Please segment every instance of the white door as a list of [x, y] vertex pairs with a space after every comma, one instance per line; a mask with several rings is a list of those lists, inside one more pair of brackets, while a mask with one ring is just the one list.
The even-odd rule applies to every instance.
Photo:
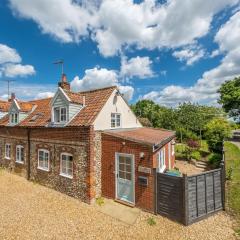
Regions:
[[135, 201], [134, 180], [135, 179], [134, 172], [134, 155], [121, 153], [116, 153], [116, 160], [115, 158], [116, 166], [116, 198], [120, 200], [125, 201], [129, 203], [133, 203], [133, 205]]

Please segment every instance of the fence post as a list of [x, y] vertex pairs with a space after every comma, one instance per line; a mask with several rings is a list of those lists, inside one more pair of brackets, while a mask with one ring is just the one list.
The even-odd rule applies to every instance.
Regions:
[[188, 179], [187, 174], [183, 174], [183, 211], [184, 209], [183, 218], [183, 224], [186, 226], [190, 225], [189, 224], [188, 218], [189, 216], [188, 199]]
[[223, 149], [222, 160], [220, 164], [221, 168], [221, 180], [222, 196], [222, 205], [224, 211], [225, 209], [225, 188], [226, 176], [225, 161], [225, 151], [223, 146]]

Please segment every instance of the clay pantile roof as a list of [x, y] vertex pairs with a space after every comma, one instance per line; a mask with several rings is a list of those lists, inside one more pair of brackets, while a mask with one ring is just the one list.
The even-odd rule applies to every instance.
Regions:
[[78, 93], [76, 93], [69, 91], [64, 90], [64, 91], [71, 101], [73, 103], [82, 104], [84, 103], [84, 99], [83, 95], [81, 95]]
[[36, 126], [42, 127], [46, 126], [51, 120], [51, 108], [50, 103], [52, 98], [45, 98], [47, 99], [43, 99], [32, 101], [31, 101], [28, 103], [35, 105], [36, 107], [32, 113], [26, 118], [21, 122], [20, 122], [19, 126], [37, 127]]
[[104, 133], [118, 137], [128, 140], [147, 144], [154, 146], [157, 146], [166, 141], [171, 141], [169, 140], [175, 137], [175, 132], [168, 130], [162, 129], [158, 129], [143, 127], [139, 127], [141, 128], [123, 129], [105, 130]]
[[23, 112], [27, 112], [31, 111], [34, 106], [34, 104], [30, 102], [25, 102], [17, 100], [16, 100], [20, 108], [20, 111]]
[[81, 92], [77, 94], [82, 97], [85, 96], [85, 105], [86, 105], [73, 119], [68, 125], [69, 126], [83, 126], [92, 125], [98, 114], [101, 110], [106, 102], [109, 98], [112, 93], [117, 88], [116, 86], [112, 86], [112, 87], [103, 88], [89, 91]]
[[[87, 126], [92, 125], [97, 116], [112, 93], [117, 87], [113, 86], [114, 87], [110, 87], [76, 93], [68, 91], [64, 91], [73, 103], [83, 104], [85, 97], [85, 105], [75, 117], [71, 121], [67, 126]], [[18, 126], [31, 127], [42, 127], [46, 126], [50, 123], [51, 119], [51, 102], [52, 98], [44, 99], [26, 102], [20, 102], [20, 107], [28, 110], [34, 106], [37, 107], [25, 119], [18, 124]], [[7, 115], [0, 120], [0, 125], [7, 125], [9, 117]]]
[[9, 108], [11, 104], [10, 102], [6, 101], [0, 100], [0, 112], [8, 112]]
[[4, 126], [8, 125], [9, 121], [9, 115], [8, 114], [6, 115], [0, 119], [0, 126]]

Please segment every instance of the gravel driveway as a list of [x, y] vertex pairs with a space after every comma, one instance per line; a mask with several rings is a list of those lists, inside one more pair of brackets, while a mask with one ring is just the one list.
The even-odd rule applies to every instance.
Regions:
[[235, 239], [231, 221], [229, 216], [223, 212], [218, 214], [203, 221], [187, 227], [182, 226], [167, 219], [159, 216], [154, 216], [157, 224], [154, 226], [147, 225], [147, 220], [151, 215], [142, 211], [134, 225], [128, 226], [119, 221], [99, 212], [96, 207], [85, 204], [75, 199], [50, 189], [28, 181], [21, 177], [0, 170], [0, 239], [25, 239], [59, 239], [105, 239], [132, 239], [138, 239], [191, 240], [195, 239], [202, 240], [231, 240]]

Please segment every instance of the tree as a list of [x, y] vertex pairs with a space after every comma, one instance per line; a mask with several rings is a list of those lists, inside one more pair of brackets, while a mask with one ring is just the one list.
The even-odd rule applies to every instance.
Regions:
[[214, 118], [216, 119], [212, 119], [206, 126], [206, 130], [205, 135], [206, 138], [210, 149], [215, 152], [221, 152], [223, 147], [223, 140], [226, 138], [231, 136], [231, 128], [229, 122], [222, 118]]
[[218, 92], [220, 93], [220, 96], [219, 103], [223, 105], [224, 110], [228, 113], [229, 113], [229, 116], [234, 117], [234, 118], [239, 120], [240, 121], [239, 117], [240, 115], [240, 77], [239, 77], [229, 81], [223, 83]]

